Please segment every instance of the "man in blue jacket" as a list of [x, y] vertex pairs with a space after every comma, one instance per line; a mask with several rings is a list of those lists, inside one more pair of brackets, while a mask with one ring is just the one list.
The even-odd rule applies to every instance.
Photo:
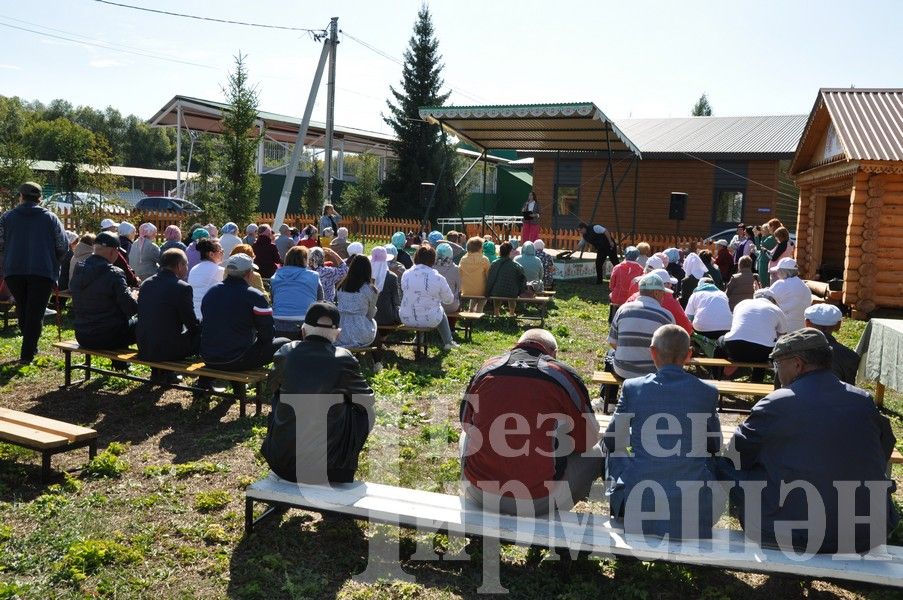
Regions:
[[246, 254], [241, 253], [231, 256], [224, 264], [224, 280], [210, 289], [204, 297], [201, 305], [202, 325], [200, 352], [206, 364], [211, 368], [233, 372], [257, 369], [272, 362], [274, 353], [291, 340], [284, 338], [274, 338], [273, 311], [262, 292], [250, 286], [250, 276], [255, 267], [253, 260]]
[[29, 181], [19, 188], [20, 205], [0, 216], [0, 254], [5, 281], [15, 301], [17, 316], [23, 339], [20, 351], [20, 364], [29, 364], [37, 353], [45, 312], [53, 287], [57, 282], [60, 271], [60, 260], [68, 251], [68, 243], [63, 225], [57, 216], [39, 205], [42, 194], [42, 186]]
[[736, 432], [732, 443], [739, 454], [740, 470], [735, 477], [742, 486], [731, 490], [732, 499], [747, 537], [759, 543], [800, 551], [824, 553], [860, 553], [883, 544], [900, 519], [890, 497], [896, 485], [885, 473], [895, 441], [887, 418], [880, 414], [868, 392], [840, 381], [832, 371], [832, 350], [824, 334], [814, 328], [804, 328], [780, 337], [770, 356], [782, 386], [758, 402]]

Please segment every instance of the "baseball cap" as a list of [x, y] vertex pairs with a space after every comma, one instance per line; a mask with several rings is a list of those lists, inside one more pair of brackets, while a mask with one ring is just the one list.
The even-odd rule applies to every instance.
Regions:
[[639, 291], [668, 291], [660, 277], [653, 272], [643, 276], [639, 281]]
[[19, 188], [19, 193], [25, 196], [37, 197], [42, 195], [42, 187], [37, 183], [29, 181], [22, 184]]
[[322, 301], [312, 303], [309, 307], [305, 316], [304, 324], [314, 327], [337, 329], [339, 326], [340, 314], [336, 306], [331, 303]]
[[101, 231], [95, 238], [94, 245], [98, 245], [103, 246], [109, 248], [119, 248], [119, 241], [118, 237], [114, 234], [106, 231]]
[[670, 275], [665, 269], [654, 269], [650, 274], [658, 276], [662, 281], [664, 283], [673, 285], [677, 284], [678, 280]]
[[246, 273], [257, 268], [250, 256], [243, 253], [239, 253], [229, 257], [224, 264], [225, 275], [231, 275], [242, 276]]
[[810, 306], [804, 312], [805, 318], [815, 325], [831, 327], [841, 321], [843, 315], [840, 309], [834, 305], [822, 303]]
[[106, 218], [101, 221], [100, 226], [102, 230], [113, 228], [118, 228], [119, 224], [111, 219], [110, 218]]
[[772, 361], [776, 358], [792, 356], [810, 350], [819, 350], [830, 349], [830, 345], [824, 334], [819, 330], [812, 328], [803, 328], [780, 337], [769, 356]]
[[769, 269], [770, 272], [774, 272], [780, 269], [790, 269], [794, 270], [798, 269], [797, 262], [792, 258], [788, 257], [784, 257], [778, 262], [776, 266]]

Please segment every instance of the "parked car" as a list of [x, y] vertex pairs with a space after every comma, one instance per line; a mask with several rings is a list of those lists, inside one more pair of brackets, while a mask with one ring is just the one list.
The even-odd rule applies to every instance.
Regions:
[[50, 210], [57, 212], [71, 212], [74, 207], [85, 206], [98, 207], [103, 212], [107, 214], [119, 214], [123, 215], [128, 214], [128, 206], [100, 194], [85, 192], [69, 192], [67, 193], [56, 193], [47, 198], [43, 201], [42, 206]]
[[143, 211], [166, 211], [189, 214], [199, 213], [203, 210], [196, 205], [188, 201], [181, 198], [171, 197], [164, 197], [146, 197], [138, 201], [134, 210]]

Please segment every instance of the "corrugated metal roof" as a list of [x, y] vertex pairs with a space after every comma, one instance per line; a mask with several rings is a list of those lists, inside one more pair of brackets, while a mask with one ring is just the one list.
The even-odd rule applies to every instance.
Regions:
[[840, 139], [849, 160], [888, 160], [899, 161], [903, 160], [903, 89], [833, 89], [825, 88], [820, 91], [820, 97], [828, 111]]
[[606, 151], [609, 147], [613, 151], [626, 151], [639, 156], [640, 152], [631, 139], [593, 103], [589, 102], [551, 103], [527, 105], [466, 106], [420, 107], [419, 115], [429, 123], [439, 123], [462, 139], [480, 148], [546, 151]]
[[[164, 170], [110, 165], [108, 173], [112, 175], [124, 177], [133, 177], [173, 181], [177, 181], [177, 172], [174, 170]], [[31, 168], [36, 171], [53, 172], [58, 171], [61, 163], [56, 161], [39, 160], [31, 161]], [[192, 178], [197, 176], [196, 172], [187, 172], [183, 171], [181, 174], [182, 179]], [[80, 164], [79, 169], [86, 171], [90, 171], [92, 167], [86, 164]]]
[[650, 119], [623, 119], [617, 121], [618, 126], [639, 148], [645, 158], [680, 158], [686, 154], [711, 156], [722, 155], [734, 155], [755, 158], [790, 158], [794, 153], [806, 123], [807, 115], [783, 115], [778, 116], [724, 117], [697, 117]]

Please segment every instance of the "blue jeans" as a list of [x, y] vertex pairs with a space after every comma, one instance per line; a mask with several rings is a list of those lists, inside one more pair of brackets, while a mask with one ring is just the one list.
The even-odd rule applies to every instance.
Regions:
[[447, 317], [443, 312], [442, 319], [438, 325], [438, 329], [443, 345], [447, 345], [453, 341], [452, 333], [449, 322]]

